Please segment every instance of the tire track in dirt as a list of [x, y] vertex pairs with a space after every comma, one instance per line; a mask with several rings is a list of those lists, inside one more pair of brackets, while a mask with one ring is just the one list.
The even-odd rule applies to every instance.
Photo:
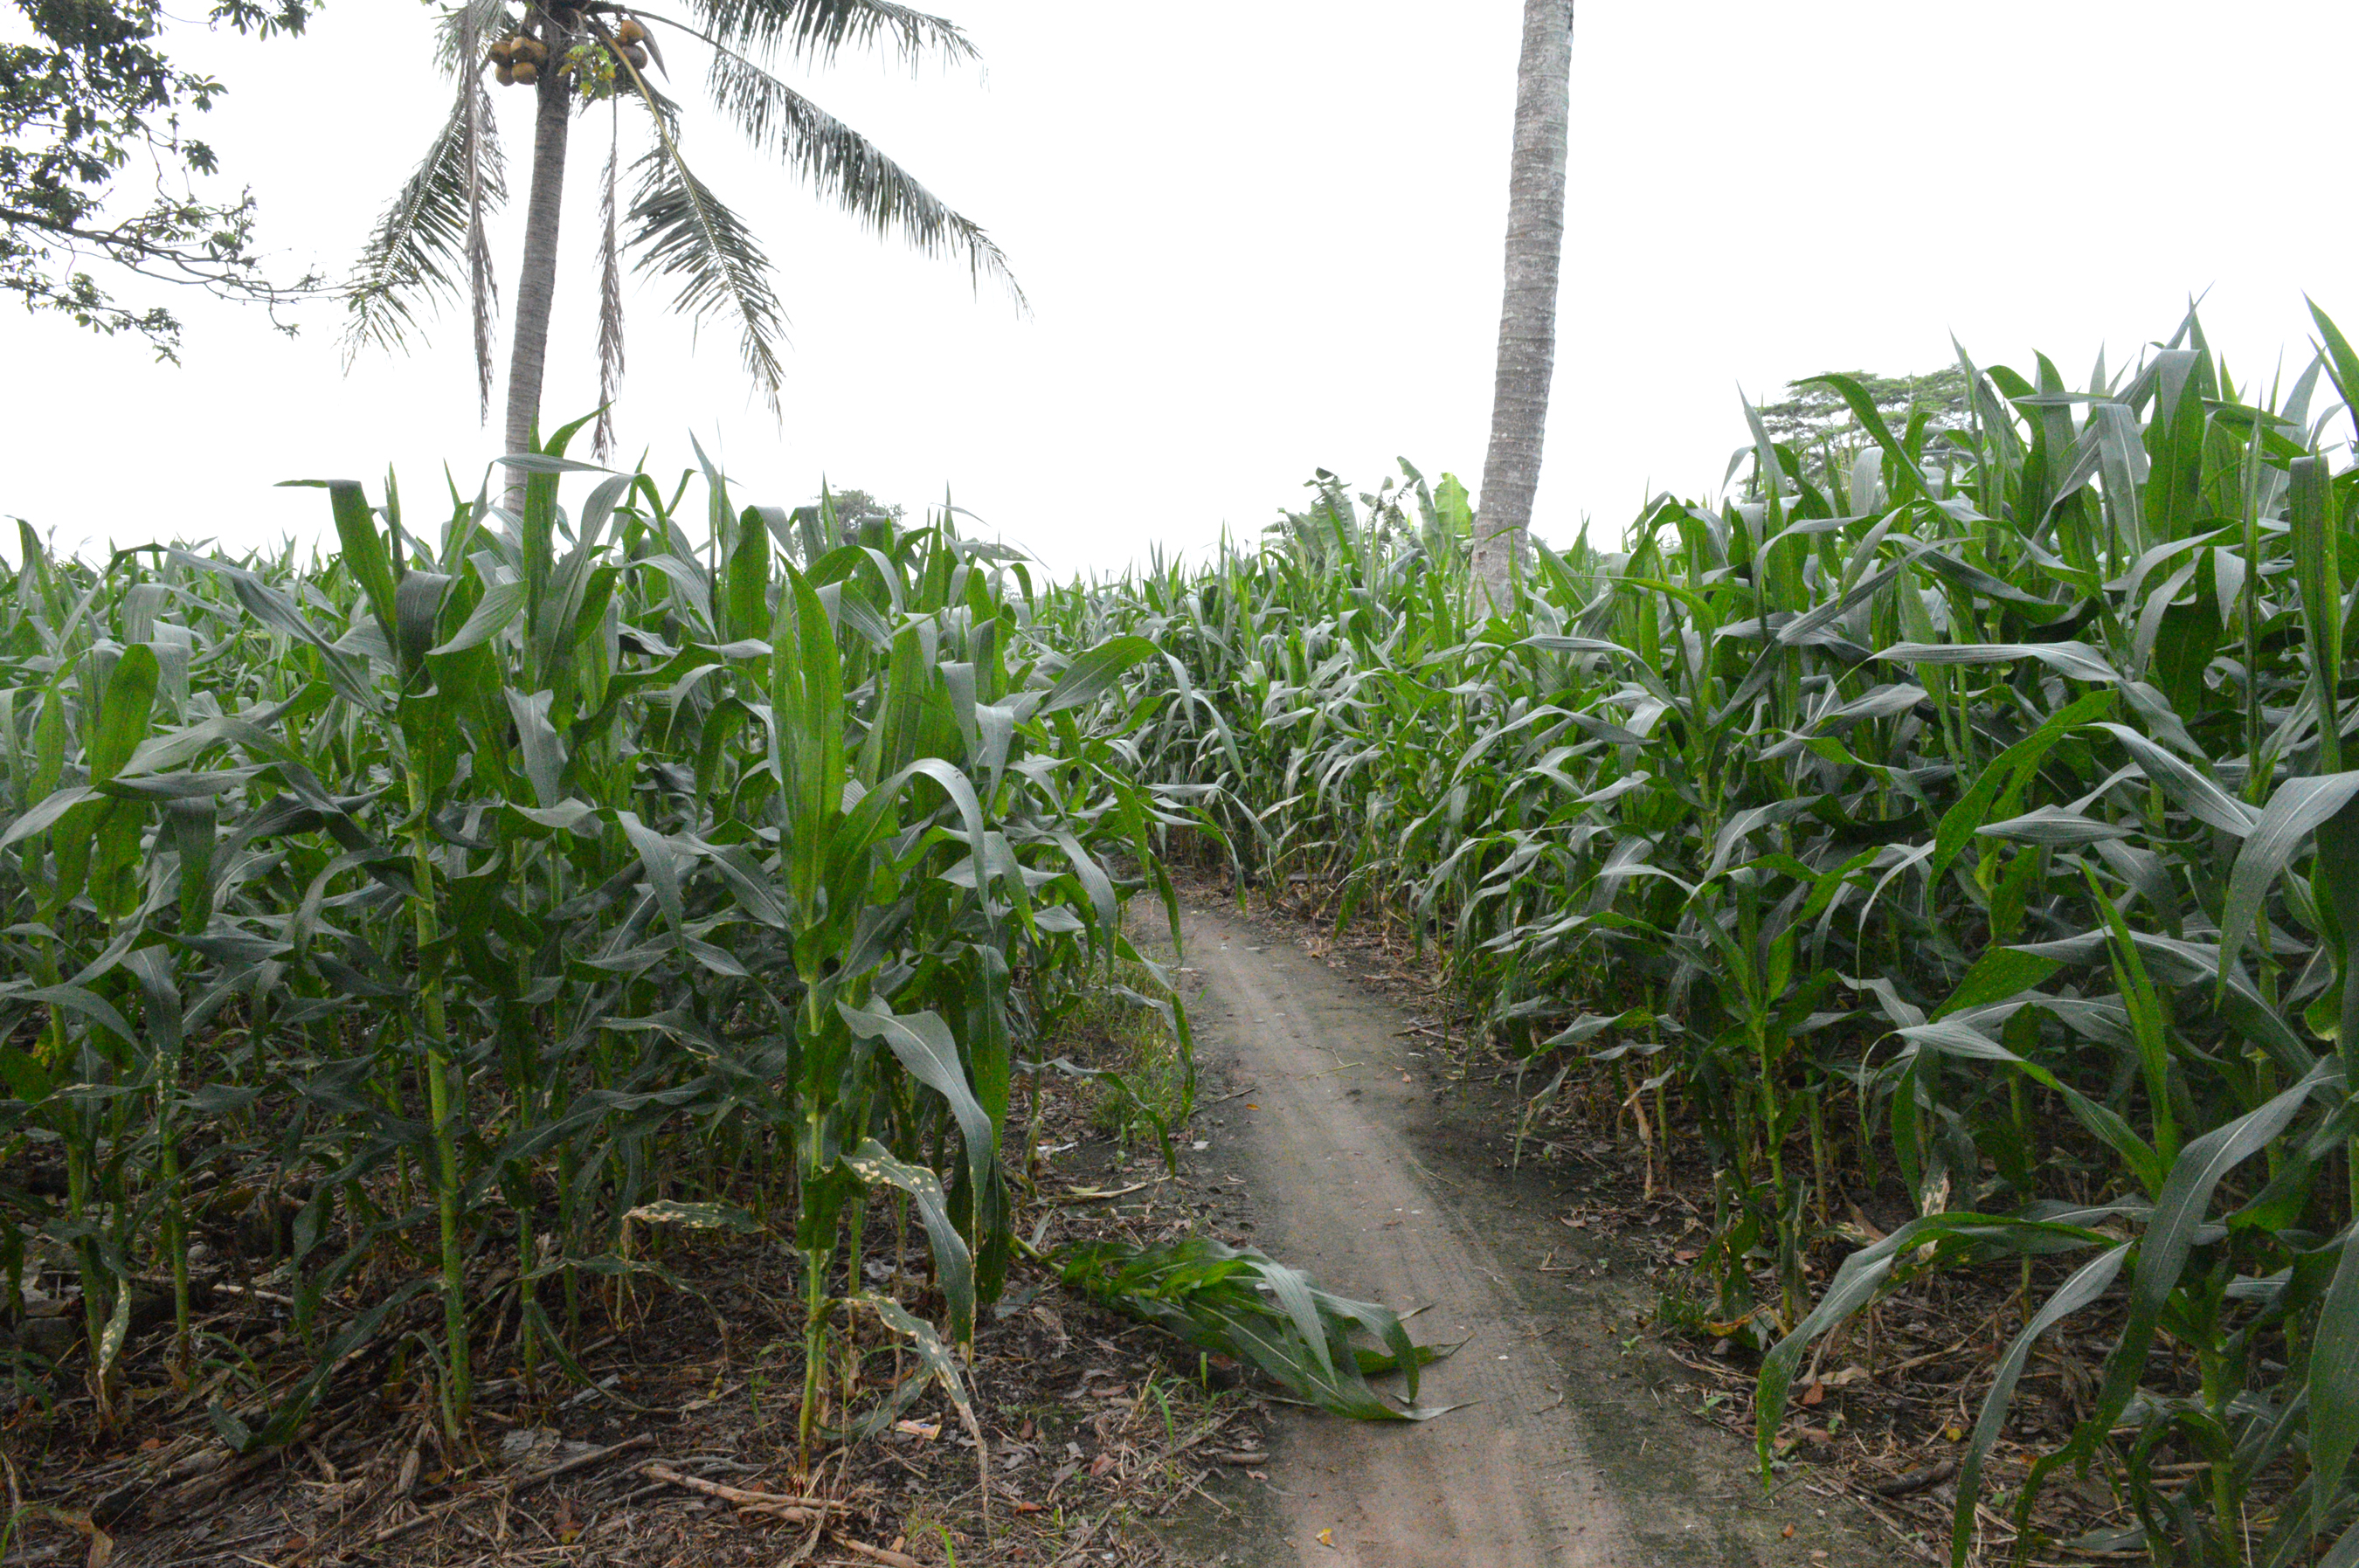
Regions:
[[1478, 1205], [1455, 1203], [1447, 1180], [1417, 1161], [1408, 1132], [1430, 1113], [1430, 1091], [1410, 1078], [1397, 1011], [1298, 953], [1262, 951], [1269, 939], [1238, 920], [1195, 908], [1184, 919], [1185, 960], [1203, 983], [1189, 1001], [1200, 1034], [1234, 1050], [1237, 1082], [1251, 1088], [1227, 1106], [1228, 1139], [1248, 1174], [1269, 1251], [1343, 1293], [1402, 1307], [1430, 1304], [1411, 1325], [1423, 1341], [1467, 1340], [1457, 1355], [1426, 1370], [1422, 1400], [1467, 1406], [1418, 1426], [1293, 1414], [1281, 1422], [1271, 1479], [1283, 1496], [1284, 1536], [1305, 1568], [1631, 1568], [1646, 1561], [1591, 1449], [1612, 1435], [1592, 1432], [1560, 1391], [1564, 1379], [1482, 1236]]

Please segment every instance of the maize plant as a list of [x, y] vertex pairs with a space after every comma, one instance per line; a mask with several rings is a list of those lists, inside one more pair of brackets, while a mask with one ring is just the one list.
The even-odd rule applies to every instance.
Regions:
[[[1463, 490], [1417, 475], [1355, 501], [1323, 473], [1311, 505], [1256, 544], [1055, 596], [1043, 613], [1075, 644], [1130, 633], [1158, 647], [1127, 676], [1140, 776], [1212, 827], [1244, 872], [1316, 878], [1342, 921], [1377, 909], [1437, 942], [1496, 1039], [1560, 1072], [1596, 1072], [1656, 1126], [1674, 1096], [1717, 1177], [1712, 1308], [1767, 1350], [1757, 1412], [1764, 1465], [1774, 1460], [1788, 1386], [1810, 1345], [1897, 1283], [1940, 1270], [2004, 1265], [2025, 1293], [1962, 1460], [1953, 1558], [1967, 1560], [1987, 1460], [2028, 1361], [2060, 1325], [2104, 1323], [2112, 1343], [2078, 1428], [2017, 1489], [2017, 1552], [2032, 1551], [2031, 1502], [2059, 1465], [2104, 1463], [2136, 1523], [2074, 1544], [2181, 1563], [2359, 1562], [2359, 1246], [2351, 1241], [2359, 1115], [2359, 776], [2342, 753], [2359, 716], [2346, 627], [2359, 582], [2359, 474], [2330, 462], [2359, 392], [2359, 357], [2322, 313], [2316, 360], [2288, 384], [2238, 382], [2190, 319], [2125, 373], [2099, 365], [2078, 385], [2041, 357], [2025, 373], [1961, 358], [1969, 399], [1962, 429], [1887, 425], [1862, 386], [1821, 377], [1855, 413], [1857, 445], [1805, 451], [1755, 430], [1720, 503], [1651, 503], [1614, 548], [1543, 549], [1506, 613], [1471, 614]], [[1905, 1187], [1917, 1217], [1879, 1240], [1846, 1226], [1845, 1194], [1883, 1179]], [[1853, 1247], [1823, 1290], [1810, 1269]]]
[[[1030, 574], [1011, 554], [953, 531], [736, 505], [709, 468], [703, 516], [643, 473], [603, 474], [564, 458], [570, 427], [534, 455], [521, 513], [453, 496], [446, 523], [413, 527], [389, 479], [380, 505], [350, 481], [324, 484], [340, 548], [325, 561], [140, 546], [94, 566], [52, 557], [31, 534], [0, 613], [0, 1256], [16, 1305], [29, 1277], [79, 1290], [85, 1373], [102, 1411], [119, 1410], [126, 1346], [160, 1312], [175, 1319], [178, 1367], [226, 1378], [214, 1422], [236, 1445], [288, 1441], [345, 1354], [397, 1329], [423, 1347], [445, 1420], [461, 1427], [496, 1322], [521, 1376], [572, 1359], [586, 1294], [663, 1268], [630, 1241], [635, 1224], [776, 1230], [802, 1257], [810, 1328], [804, 1440], [857, 1389], [827, 1376], [841, 1301], [870, 1304], [943, 1377], [1006, 1269], [1013, 1218], [1000, 1157], [1018, 1053], [1040, 1014], [1133, 950], [1122, 928], [1125, 898], [1161, 877], [1151, 832], [1181, 813], [1134, 782], [1119, 676], [1152, 649], [1134, 636], [1082, 647], [1043, 637]], [[248, 1274], [271, 1274], [315, 1360], [306, 1381], [265, 1389], [237, 1346], [194, 1332], [190, 1296], [227, 1265], [193, 1238], [237, 1233]], [[945, 1311], [938, 1326], [861, 1291], [862, 1217], [880, 1195], [922, 1221]], [[171, 1303], [140, 1302], [141, 1282], [169, 1277]]]

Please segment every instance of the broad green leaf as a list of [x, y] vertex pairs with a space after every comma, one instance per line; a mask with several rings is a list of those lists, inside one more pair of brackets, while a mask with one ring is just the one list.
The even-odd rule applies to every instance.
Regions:
[[882, 1144], [871, 1137], [841, 1157], [843, 1164], [866, 1185], [890, 1186], [910, 1195], [928, 1234], [939, 1281], [951, 1314], [951, 1336], [955, 1343], [967, 1344], [973, 1339], [975, 1292], [972, 1252], [955, 1227], [940, 1182], [933, 1171], [896, 1159]]
[[2320, 1306], [2315, 1337], [2310, 1346], [2307, 1385], [2310, 1400], [2310, 1446], [2312, 1475], [2312, 1529], [2322, 1533], [2328, 1527], [2335, 1496], [2359, 1443], [2359, 1235], [2347, 1229], [2337, 1244], [2339, 1255], [2333, 1276]]
[[2236, 854], [2223, 906], [2220, 966], [2223, 975], [2233, 968], [2244, 945], [2251, 939], [2264, 898], [2315, 829], [2340, 812], [2359, 792], [2359, 771], [2329, 775], [2290, 777], [2277, 786]]
[[1035, 714], [1044, 715], [1086, 705], [1103, 697], [1125, 673], [1156, 654], [1155, 644], [1144, 637], [1130, 635], [1108, 640], [1074, 658], [1044, 697]]

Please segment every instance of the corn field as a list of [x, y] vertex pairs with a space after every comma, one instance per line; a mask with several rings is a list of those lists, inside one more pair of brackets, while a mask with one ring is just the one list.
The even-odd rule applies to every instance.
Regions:
[[[2287, 384], [2237, 384], [2190, 319], [2127, 373], [1966, 365], [1963, 427], [1891, 427], [1840, 376], [1862, 439], [1809, 451], [1757, 435], [1723, 503], [1653, 503], [1613, 548], [1539, 549], [1506, 616], [1471, 613], [1466, 492], [1416, 474], [1355, 500], [1334, 478], [1262, 542], [1103, 582], [1046, 585], [1013, 554], [955, 533], [737, 505], [708, 469], [701, 514], [642, 473], [596, 477], [549, 442], [517, 515], [457, 496], [430, 532], [348, 482], [324, 486], [341, 548], [322, 563], [140, 546], [94, 567], [50, 557], [29, 532], [0, 617], [0, 1251], [13, 1306], [32, 1280], [72, 1282], [90, 1394], [113, 1413], [143, 1299], [172, 1325], [175, 1376], [209, 1382], [215, 1426], [238, 1448], [289, 1441], [347, 1353], [402, 1324], [453, 1431], [495, 1356], [522, 1377], [572, 1375], [587, 1297], [667, 1277], [655, 1236], [686, 1227], [790, 1236], [805, 1297], [803, 1444], [888, 1417], [930, 1376], [960, 1400], [957, 1350], [1018, 1246], [1005, 1141], [1028, 1044], [1086, 989], [1140, 961], [1123, 927], [1134, 892], [1177, 908], [1161, 857], [1184, 851], [1331, 890], [1334, 919], [1405, 922], [1549, 1098], [1604, 1085], [1650, 1152], [1688, 1137], [1716, 1175], [1701, 1315], [1761, 1353], [1760, 1459], [1773, 1467], [1797, 1371], [1888, 1291], [1948, 1270], [2005, 1277], [2019, 1293], [1960, 1465], [1954, 1559], [1970, 1556], [1979, 1509], [2013, 1508], [2019, 1540], [2055, 1471], [2100, 1465], [2140, 1523], [2070, 1545], [2182, 1564], [2358, 1564], [2359, 1188], [2359, 771], [2342, 768], [2359, 558], [2359, 475], [2329, 460], [2359, 390], [2359, 356], [2322, 315], [2319, 360]], [[255, 1220], [310, 1370], [278, 1378], [199, 1331], [190, 1303], [220, 1266], [192, 1238]], [[2026, 1475], [1984, 1474], [2017, 1389], [2056, 1343], [2100, 1325], [2110, 1343], [2072, 1433]], [[862, 1240], [877, 1203], [923, 1228], [939, 1288], [939, 1325], [863, 1287]], [[861, 1313], [922, 1368], [857, 1417]], [[1916, 1217], [1873, 1234], [1843, 1198], [1881, 1183], [1906, 1190]], [[1066, 1260], [1099, 1284], [1201, 1259]]]
[[[1707, 1315], [1765, 1349], [1757, 1417], [1763, 1465], [1777, 1463], [1787, 1394], [1804, 1354], [1891, 1287], [1940, 1270], [1994, 1269], [2020, 1282], [2012, 1335], [1961, 1453], [1954, 1557], [1966, 1560], [1982, 1507], [2013, 1505], [2021, 1541], [2035, 1495], [2059, 1467], [2102, 1462], [2141, 1525], [2073, 1545], [2185, 1564], [2359, 1563], [2359, 1246], [2351, 1242], [2359, 1024], [2359, 779], [2341, 753], [2358, 720], [2346, 643], [2359, 568], [2359, 473], [2329, 465], [2359, 383], [2359, 357], [2321, 314], [2320, 360], [2288, 384], [2237, 384], [2190, 319], [2127, 373], [1966, 365], [1965, 428], [1888, 427], [1861, 387], [1830, 377], [1864, 432], [1854, 449], [1805, 451], [1757, 438], [1724, 505], [1653, 503], [1615, 549], [1539, 550], [1508, 617], [1470, 617], [1465, 492], [1417, 475], [1355, 501], [1323, 473], [1314, 503], [1256, 545], [1060, 592], [1043, 611], [1069, 646], [1138, 635], [1158, 650], [1129, 675], [1137, 773], [1212, 824], [1241, 873], [1332, 888], [1339, 923], [1381, 910], [1441, 946], [1452, 979], [1540, 1076], [1603, 1077], [1650, 1142], [1691, 1126], [1717, 1175]], [[1999, 1493], [1984, 1465], [2043, 1338], [2094, 1321], [2112, 1340], [2071, 1438]], [[1843, 1190], [1883, 1179], [1905, 1185], [1917, 1217], [1876, 1239], [1846, 1217]]]
[[[168, 1293], [176, 1378], [210, 1388], [214, 1425], [237, 1448], [289, 1441], [345, 1354], [397, 1328], [455, 1431], [501, 1327], [500, 1364], [526, 1379], [573, 1371], [585, 1297], [666, 1279], [658, 1233], [681, 1227], [775, 1231], [801, 1256], [808, 1326], [802, 1442], [830, 1411], [851, 1427], [858, 1355], [845, 1326], [864, 1311], [915, 1354], [921, 1371], [879, 1406], [896, 1411], [929, 1372], [959, 1397], [956, 1347], [1002, 1283], [1014, 1236], [1002, 1152], [1023, 1045], [1093, 973], [1136, 957], [1121, 928], [1122, 899], [1160, 874], [1149, 834], [1161, 813], [1099, 713], [1136, 639], [1073, 651], [1042, 642], [1022, 564], [951, 530], [735, 505], [709, 470], [702, 511], [639, 473], [596, 478], [562, 457], [569, 428], [536, 460], [520, 516], [453, 496], [447, 522], [421, 530], [350, 482], [324, 486], [341, 550], [324, 564], [137, 546], [92, 568], [49, 557], [30, 531], [0, 619], [5, 983], [0, 989], [0, 1256], [16, 1308], [30, 1278], [79, 1284], [86, 1378], [102, 1411], [118, 1411], [136, 1298]], [[233, 1223], [266, 1238], [242, 1271], [285, 1294], [311, 1370], [280, 1379], [191, 1327], [190, 1292], [226, 1275], [191, 1239]], [[940, 1331], [863, 1283], [863, 1216], [882, 1202], [922, 1225], [943, 1313]]]

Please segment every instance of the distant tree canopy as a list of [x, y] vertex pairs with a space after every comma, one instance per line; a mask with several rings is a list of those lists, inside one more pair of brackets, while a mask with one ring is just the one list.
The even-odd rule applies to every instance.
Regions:
[[[169, 16], [157, 0], [9, 0], [33, 38], [28, 43], [0, 43], [0, 290], [18, 296], [30, 310], [55, 310], [100, 333], [135, 332], [146, 337], [164, 358], [175, 358], [181, 327], [168, 308], [119, 301], [92, 265], [270, 304], [288, 293], [265, 278], [251, 251], [255, 208], [249, 192], [226, 200], [199, 189], [218, 168], [213, 148], [188, 133], [185, 117], [208, 110], [225, 90], [219, 81], [175, 67], [160, 47], [158, 34]], [[209, 22], [261, 37], [300, 32], [321, 0], [212, 0]], [[109, 203], [118, 183], [131, 188], [125, 204]]]
[[900, 504], [885, 503], [864, 489], [831, 487], [828, 493], [836, 517], [840, 523], [850, 524], [875, 516], [884, 516], [897, 522], [905, 516], [905, 508]]
[[[832, 510], [834, 542], [849, 545], [861, 542], [865, 528], [882, 519], [897, 525], [906, 516], [905, 506], [882, 501], [863, 488], [830, 486], [825, 490], [825, 502]], [[827, 519], [820, 502], [795, 508], [791, 515], [799, 524], [820, 528]]]
[[[1762, 406], [1758, 411], [1773, 442], [1792, 446], [1807, 456], [1857, 446], [1864, 441], [1864, 430], [1842, 396], [1825, 384], [1788, 383], [1788, 398]], [[1930, 430], [1960, 429], [1967, 425], [1967, 384], [1962, 369], [1953, 365], [1916, 376], [1886, 377], [1861, 371], [1843, 372], [1866, 390], [1888, 427], [1898, 435], [1917, 411], [1925, 411]]]

